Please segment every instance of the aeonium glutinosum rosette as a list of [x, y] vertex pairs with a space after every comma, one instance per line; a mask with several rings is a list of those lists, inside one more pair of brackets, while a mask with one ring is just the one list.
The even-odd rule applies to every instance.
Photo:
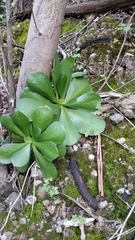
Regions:
[[45, 74], [41, 72], [34, 72], [30, 73], [27, 79], [27, 87], [22, 94], [20, 99], [17, 101], [17, 105], [16, 109], [22, 112], [27, 115], [30, 119], [34, 107], [46, 105], [50, 107], [55, 115], [55, 119], [62, 123], [66, 131], [66, 137], [64, 141], [64, 145], [72, 145], [77, 142], [81, 135], [79, 134], [96, 135], [104, 130], [105, 126], [105, 121], [92, 113], [93, 112], [99, 109], [102, 109], [101, 104], [101, 98], [97, 93], [93, 92], [91, 86], [88, 82], [83, 76], [83, 72], [76, 72], [72, 74], [72, 70], [74, 65], [74, 57], [68, 57], [59, 62], [58, 55], [56, 54], [54, 61], [53, 69], [51, 73], [51, 79]]
[[31, 115], [31, 122], [22, 112], [16, 111], [13, 115], [11, 119], [8, 115], [3, 115], [1, 118], [1, 122], [3, 126], [7, 130], [12, 133], [12, 137], [13, 143], [8, 144], [4, 144], [0, 149], [0, 162], [6, 164], [12, 163], [20, 172], [25, 172], [29, 166], [31, 161], [31, 153], [33, 152], [36, 160], [43, 174], [46, 178], [50, 178], [55, 179], [57, 176], [57, 171], [55, 167], [52, 162], [55, 159], [60, 156], [64, 156], [66, 149], [65, 145], [61, 145], [65, 138], [65, 130], [61, 123], [57, 121], [54, 122], [54, 115], [52, 110], [47, 106], [40, 106], [33, 111]]

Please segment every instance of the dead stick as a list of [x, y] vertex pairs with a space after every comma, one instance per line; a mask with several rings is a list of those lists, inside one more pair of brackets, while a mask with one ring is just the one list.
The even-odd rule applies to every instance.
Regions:
[[97, 154], [97, 160], [98, 176], [98, 185], [99, 197], [102, 202], [104, 198], [103, 183], [103, 169], [102, 165], [103, 165], [102, 161], [102, 157], [101, 144], [101, 136], [102, 135], [98, 134], [98, 139]]

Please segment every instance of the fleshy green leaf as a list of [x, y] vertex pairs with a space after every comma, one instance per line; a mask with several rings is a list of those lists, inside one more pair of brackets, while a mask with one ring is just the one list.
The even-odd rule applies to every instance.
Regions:
[[60, 63], [60, 70], [59, 68], [60, 73], [60, 77], [58, 81], [57, 82], [57, 92], [60, 93], [60, 97], [63, 99], [64, 99], [67, 93], [68, 88], [72, 77], [72, 69], [74, 65], [74, 58], [70, 57], [66, 57], [68, 58], [62, 60]]
[[33, 112], [31, 116], [33, 122], [33, 126], [36, 127], [41, 128], [39, 129], [44, 130], [48, 125], [49, 127], [49, 123], [50, 125], [53, 119], [53, 113], [52, 109], [51, 109], [47, 106], [41, 106], [37, 108], [33, 111]]
[[60, 122], [55, 122], [53, 123], [41, 134], [40, 141], [52, 141], [57, 144], [59, 144], [63, 142], [65, 138], [66, 135], [65, 130], [63, 126]]
[[18, 135], [23, 137], [26, 135], [21, 131], [20, 130], [14, 123], [11, 118], [7, 115], [2, 115], [0, 121], [1, 119], [1, 122], [4, 128], [8, 130], [10, 132]]
[[35, 146], [40, 150], [47, 160], [51, 161], [55, 159], [59, 156], [59, 152], [57, 148], [55, 143], [51, 141], [45, 141], [43, 142], [34, 142], [34, 146]]
[[[38, 106], [43, 106], [47, 105], [49, 107], [53, 110], [53, 113], [58, 115], [60, 111], [60, 106], [57, 104], [55, 104], [50, 101], [46, 98], [37, 93], [30, 91], [29, 88], [25, 88], [21, 95], [21, 98], [24, 98], [36, 100], [39, 102]], [[26, 107], [26, 105], [29, 100], [25, 101], [27, 102], [24, 101], [24, 107]]]
[[33, 149], [36, 160], [37, 163], [40, 168], [41, 171], [45, 178], [53, 178], [51, 179], [55, 180], [57, 176], [57, 171], [55, 167], [50, 161], [46, 160], [44, 156], [40, 154], [38, 150], [37, 151], [36, 147], [33, 146]]
[[57, 144], [57, 148], [59, 152], [59, 157], [64, 157], [66, 153], [66, 145], [62, 144], [58, 145]]
[[44, 105], [47, 105], [48, 103], [48, 99], [47, 99], [39, 94], [31, 91], [30, 90], [27, 86], [21, 94], [20, 98], [29, 98], [37, 100], [44, 103]]
[[66, 112], [70, 118], [72, 122], [78, 131], [79, 132], [83, 134], [85, 134], [92, 135], [90, 136], [96, 135], [104, 131], [105, 125], [105, 121], [97, 116], [91, 113], [84, 111], [70, 109], [66, 109]]
[[56, 94], [56, 98], [58, 98], [58, 94], [57, 87], [56, 88], [57, 84], [58, 80], [59, 82], [60, 76], [60, 68], [59, 64], [60, 66], [58, 54], [56, 52], [54, 59], [52, 72], [51, 70], [51, 77], [53, 82], [55, 94]]
[[57, 84], [57, 91], [59, 95], [58, 99], [61, 98], [59, 99], [64, 99], [66, 95], [67, 91], [66, 85], [67, 87], [69, 84], [68, 80], [66, 76], [67, 75], [62, 75], [59, 82]]
[[87, 80], [83, 78], [74, 78], [73, 81], [72, 80], [69, 86], [67, 94], [65, 99], [65, 103], [80, 96], [85, 93], [92, 91], [91, 87]]
[[33, 72], [29, 74], [27, 80], [27, 85], [31, 91], [32, 91], [41, 95], [42, 96], [43, 96], [51, 100], [52, 101], [56, 102], [56, 99], [53, 92], [50, 80], [48, 76], [42, 72]]
[[72, 78], [76, 78], [84, 76], [84, 72], [76, 72], [72, 73]]
[[26, 115], [29, 120], [30, 122], [31, 120], [31, 115], [35, 109], [36, 108], [40, 106], [44, 106], [44, 102], [39, 102], [38, 100], [26, 98], [21, 98], [23, 99], [18, 99], [16, 103], [16, 107], [15, 111], [19, 111], [23, 113], [25, 115]]
[[41, 129], [37, 127], [33, 127], [32, 130], [32, 134], [31, 132], [32, 138], [33, 140], [38, 141], [38, 140], [40, 137], [41, 133]]
[[62, 107], [61, 108], [61, 112], [60, 119], [59, 121], [61, 122], [65, 129], [66, 133], [66, 137], [63, 143], [63, 144], [68, 145], [72, 145], [76, 143], [79, 139], [80, 137], [80, 135], [77, 130], [75, 126], [69, 117], [66, 111], [66, 108]]
[[13, 142], [16, 143], [23, 143], [24, 142], [24, 138], [18, 135], [14, 134], [13, 133], [11, 137]]
[[21, 131], [22, 132], [23, 132], [25, 136], [29, 136], [29, 131], [30, 123], [27, 117], [21, 112], [18, 111], [14, 113], [12, 117], [12, 119], [15, 124]]
[[93, 92], [88, 92], [75, 99], [73, 99], [65, 103], [67, 104], [64, 104], [70, 108], [77, 109], [83, 109], [88, 110], [92, 112], [96, 111], [98, 109], [102, 108], [101, 105], [101, 99], [99, 95]]
[[8, 164], [11, 163], [11, 158], [13, 154], [26, 146], [26, 143], [11, 143], [9, 144], [5, 144], [0, 147], [0, 162], [4, 164]]
[[[27, 98], [20, 98], [22, 99], [18, 99], [16, 104], [16, 108], [15, 111], [19, 111], [26, 115], [28, 117], [29, 121], [33, 120], [31, 119], [31, 115], [36, 108], [41, 106], [45, 106], [44, 102], [33, 99]], [[51, 108], [54, 114], [58, 115], [60, 111], [60, 106], [57, 104], [52, 104], [52, 103], [48, 101], [48, 102], [47, 106]]]
[[21, 172], [25, 172], [27, 169], [29, 165], [30, 159], [31, 148], [31, 144], [27, 144], [25, 147], [15, 152], [12, 156], [11, 160], [13, 165]]
[[64, 59], [60, 62], [60, 72], [65, 75], [68, 77], [66, 78], [71, 78], [71, 74], [70, 76], [72, 70], [74, 66], [75, 60], [73, 57], [70, 56]]

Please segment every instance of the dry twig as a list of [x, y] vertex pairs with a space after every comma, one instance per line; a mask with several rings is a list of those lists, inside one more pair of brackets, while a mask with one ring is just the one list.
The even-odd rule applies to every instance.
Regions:
[[[114, 72], [117, 64], [118, 64], [119, 59], [121, 54], [126, 42], [128, 30], [125, 32], [125, 34], [124, 39], [118, 54], [113, 66], [108, 76], [105, 80], [101, 87], [99, 88], [98, 93], [100, 93], [103, 88], [107, 83]], [[127, 26], [129, 26], [135, 14], [135, 13], [134, 11], [128, 22]]]
[[97, 154], [97, 158], [98, 174], [98, 185], [99, 197], [101, 201], [104, 199], [103, 183], [103, 166], [102, 159], [101, 144], [101, 136], [102, 135], [98, 134], [98, 139]]

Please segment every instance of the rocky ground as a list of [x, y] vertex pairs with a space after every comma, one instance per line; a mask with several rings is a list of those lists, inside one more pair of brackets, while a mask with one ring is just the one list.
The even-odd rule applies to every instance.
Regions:
[[[56, 160], [55, 164], [59, 173], [58, 178], [55, 182], [46, 182], [37, 166], [33, 165], [27, 174], [20, 174], [10, 166], [0, 165], [0, 231], [2, 240], [18, 239], [37, 240], [63, 239], [86, 240], [98, 240], [125, 239], [130, 240], [134, 239], [135, 221], [134, 207], [135, 197], [135, 125], [135, 20], [133, 17], [128, 29], [127, 24], [132, 14], [133, 9], [127, 9], [105, 14], [97, 17], [87, 16], [83, 19], [65, 19], [60, 40], [60, 58], [64, 53], [72, 55], [76, 58], [76, 69], [85, 71], [85, 75], [95, 91], [99, 91], [104, 109], [95, 113], [106, 120], [106, 128], [103, 134], [101, 134], [101, 146], [103, 161], [103, 186], [104, 196], [101, 200], [98, 190], [98, 182], [99, 174], [97, 166], [97, 153], [99, 145], [97, 137], [83, 136], [76, 145], [67, 148], [67, 154], [65, 158]], [[79, 165], [80, 171], [89, 190], [93, 196], [97, 199], [99, 209], [91, 214], [89, 206], [82, 198], [74, 182], [69, 166], [69, 154], [75, 157]], [[17, 23], [13, 28], [14, 36], [17, 44], [23, 44], [24, 36], [28, 27], [28, 20], [22, 23]], [[84, 49], [78, 54], [77, 47], [84, 42], [94, 38], [103, 36], [109, 36], [110, 42], [105, 42], [94, 44]], [[1, 98], [0, 106], [1, 114], [8, 112], [7, 97], [6, 89], [5, 89], [1, 80], [0, 86]], [[22, 49], [14, 47], [14, 76], [17, 80], [20, 62], [19, 56], [22, 57]], [[1, 145], [7, 140], [8, 136], [6, 132], [1, 127], [0, 136]], [[127, 30], [127, 37], [125, 42], [123, 42]], [[102, 84], [106, 81], [105, 85], [101, 90]], [[18, 28], [20, 33], [18, 38]]]

